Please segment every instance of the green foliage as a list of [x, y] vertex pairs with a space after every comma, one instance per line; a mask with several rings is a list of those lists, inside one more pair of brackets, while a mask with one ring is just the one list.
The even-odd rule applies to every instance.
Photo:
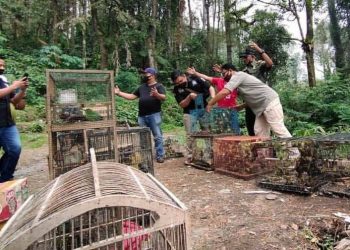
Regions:
[[303, 136], [315, 134], [320, 134], [350, 130], [350, 105], [350, 85], [347, 84], [348, 80], [343, 80], [335, 75], [328, 80], [321, 82], [315, 87], [310, 89], [309, 87], [301, 85], [293, 85], [292, 89], [290, 84], [282, 84], [276, 86], [282, 102], [285, 113], [287, 127], [292, 131], [294, 135]]
[[175, 99], [174, 95], [172, 93], [172, 89], [167, 89], [167, 94], [166, 101], [164, 102], [162, 106], [163, 124], [169, 127], [170, 127], [174, 128], [183, 126], [183, 114], [182, 109], [178, 104]]
[[16, 110], [16, 121], [17, 123], [32, 122], [36, 121], [39, 119], [44, 120], [45, 118], [45, 107], [43, 106], [38, 107], [36, 106], [32, 106], [26, 105], [25, 110]]
[[140, 76], [136, 68], [132, 67], [130, 68], [121, 68], [116, 77], [116, 83], [120, 89], [124, 92], [131, 93], [137, 88], [139, 87], [141, 80]]
[[8, 40], [1, 32], [0, 30], [0, 45], [1, 47], [4, 46], [4, 45]]
[[137, 122], [138, 112], [138, 100], [130, 101], [131, 100], [126, 100], [122, 98], [118, 97], [116, 97], [116, 111], [117, 123], [121, 124], [125, 124], [127, 122], [129, 125], [134, 126], [138, 124]]
[[28, 128], [28, 131], [34, 133], [40, 133], [44, 132], [45, 128], [45, 123], [43, 121], [39, 120], [39, 121], [32, 122]]
[[44, 46], [40, 49], [39, 54], [39, 63], [43, 65], [46, 68], [55, 68], [74, 69], [81, 69], [82, 67], [82, 59], [78, 57], [74, 56], [71, 56], [63, 53], [63, 51], [57, 46], [51, 45], [53, 46]]
[[24, 148], [39, 148], [46, 144], [47, 142], [47, 135], [42, 133], [22, 133], [20, 134], [21, 140], [21, 142]]

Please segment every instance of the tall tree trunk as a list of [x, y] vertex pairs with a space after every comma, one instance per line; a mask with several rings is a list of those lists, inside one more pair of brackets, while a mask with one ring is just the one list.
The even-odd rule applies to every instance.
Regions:
[[132, 57], [128, 42], [126, 40], [125, 42], [126, 58], [126, 65], [128, 68], [131, 67]]
[[231, 23], [229, 19], [229, 11], [231, 3], [231, 0], [224, 0], [224, 18], [225, 28], [226, 44], [227, 58], [227, 62], [232, 62], [232, 32]]
[[[183, 35], [184, 29], [183, 25], [184, 21], [183, 20], [183, 16], [185, 8], [185, 2], [184, 0], [180, 0], [178, 4], [178, 7], [177, 28], [175, 37], [176, 41], [176, 52], [181, 52], [183, 48]], [[176, 67], [178, 68], [180, 67], [179, 60], [176, 60]]]
[[214, 4], [213, 17], [213, 22], [212, 33], [211, 31], [212, 35], [211, 43], [212, 45], [212, 56], [214, 56], [216, 51], [217, 44], [216, 41], [216, 36], [217, 38], [216, 33], [217, 35], [216, 30], [216, 24], [217, 8], [217, 0], [214, 0], [213, 6]]
[[210, 19], [209, 12], [210, 4], [210, 0], [205, 0], [205, 9], [206, 25], [206, 34], [207, 32], [206, 46], [208, 54], [206, 55], [210, 55], [212, 54], [211, 52], [210, 35]]
[[167, 43], [169, 50], [166, 52], [168, 56], [172, 56], [173, 54], [174, 49], [173, 44], [173, 35], [174, 33], [172, 27], [172, 14], [171, 10], [172, 4], [172, 0], [167, 0], [166, 5], [167, 7], [165, 11], [166, 13], [166, 24], [167, 28], [166, 31], [167, 39]]
[[313, 17], [313, 11], [312, 0], [306, 0], [306, 20], [307, 30], [305, 40], [303, 44], [303, 49], [306, 54], [307, 67], [308, 73], [308, 77], [309, 87], [313, 87], [316, 86], [315, 68], [314, 63], [314, 44]]
[[[76, 24], [72, 23], [69, 20], [68, 23], [68, 27], [70, 35], [69, 39], [68, 37], [69, 48], [71, 52], [74, 52], [75, 48], [76, 32]], [[68, 3], [70, 4], [71, 16], [74, 18], [78, 18], [77, 3], [76, 1], [72, 1], [72, 0]], [[69, 13], [68, 15], [70, 15]]]
[[327, 1], [328, 5], [328, 9], [330, 20], [330, 25], [329, 27], [332, 43], [334, 47], [335, 51], [335, 63], [337, 70], [342, 68], [345, 66], [344, 53], [345, 52], [342, 45], [341, 40], [341, 36], [340, 27], [338, 21], [335, 5], [335, 0], [329, 0]]
[[152, 0], [152, 11], [151, 16], [152, 14], [151, 21], [151, 22], [149, 26], [147, 43], [148, 51], [149, 66], [152, 67], [157, 67], [155, 58], [156, 38], [156, 26], [155, 26], [158, 8], [158, 1], [156, 0]]
[[83, 20], [82, 27], [82, 53], [83, 69], [86, 69], [87, 59], [87, 48], [86, 39], [87, 21], [87, 5], [86, 0], [82, 0], [82, 11], [84, 22]]
[[58, 42], [58, 29], [57, 24], [58, 22], [59, 8], [57, 0], [52, 0], [52, 8], [53, 12], [52, 23], [52, 42], [53, 44], [57, 44]]
[[99, 42], [100, 52], [100, 58], [101, 56], [100, 65], [101, 69], [106, 69], [108, 66], [108, 51], [105, 43], [104, 36], [104, 35], [101, 28], [99, 24], [98, 16], [98, 12], [96, 8], [96, 5], [98, 0], [91, 0], [91, 14], [94, 31], [96, 32], [96, 35]]
[[3, 17], [3, 13], [1, 9], [0, 10], [0, 31], [3, 31], [3, 20], [4, 22]]
[[192, 37], [193, 27], [193, 17], [194, 17], [192, 12], [191, 5], [191, 0], [187, 0], [188, 5], [189, 21], [189, 34], [190, 38]]
[[[219, 36], [220, 33], [221, 35], [221, 30], [222, 30], [220, 26], [221, 22], [221, 1], [217, 1], [218, 10], [217, 21], [217, 33], [216, 33], [218, 37], [216, 37], [215, 43], [218, 44]], [[215, 56], [218, 57], [219, 51], [219, 46], [217, 45], [215, 49], [216, 49], [215, 52]]]
[[120, 67], [119, 47], [119, 42], [118, 44], [119, 38], [119, 34], [117, 31], [115, 34], [115, 46], [113, 54], [113, 66], [115, 74], [116, 76], [119, 71]]

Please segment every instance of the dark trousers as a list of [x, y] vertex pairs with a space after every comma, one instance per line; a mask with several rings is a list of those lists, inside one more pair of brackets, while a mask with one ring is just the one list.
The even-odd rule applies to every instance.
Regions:
[[252, 110], [248, 107], [246, 107], [245, 118], [246, 125], [249, 136], [255, 136], [254, 128], [255, 120], [255, 115]]

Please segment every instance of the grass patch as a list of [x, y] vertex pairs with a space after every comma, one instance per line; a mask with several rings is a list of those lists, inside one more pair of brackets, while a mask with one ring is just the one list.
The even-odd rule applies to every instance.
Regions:
[[24, 148], [34, 149], [35, 148], [39, 148], [46, 144], [47, 144], [47, 134], [45, 133], [22, 133], [20, 134], [22, 146]]

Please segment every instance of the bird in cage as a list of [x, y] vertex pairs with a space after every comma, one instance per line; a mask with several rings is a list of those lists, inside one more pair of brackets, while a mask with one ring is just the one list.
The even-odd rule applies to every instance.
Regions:
[[69, 105], [63, 107], [60, 114], [59, 113], [59, 118], [67, 122], [82, 121], [86, 120], [86, 119], [83, 114], [79, 107], [80, 106], [73, 105]]
[[150, 168], [149, 167], [147, 163], [143, 162], [141, 163], [139, 163], [138, 166], [139, 170], [140, 170], [145, 173], [149, 173]]

